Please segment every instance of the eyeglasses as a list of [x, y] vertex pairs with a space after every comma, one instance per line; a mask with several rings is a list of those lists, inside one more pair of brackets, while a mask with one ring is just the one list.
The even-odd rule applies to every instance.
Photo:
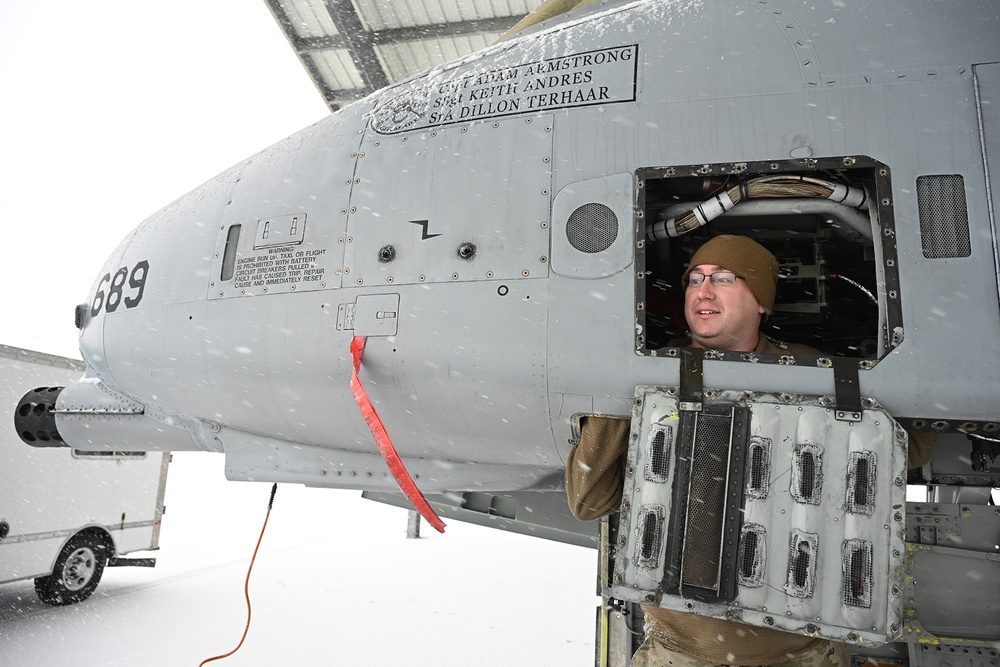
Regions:
[[735, 286], [737, 279], [743, 278], [730, 271], [721, 271], [710, 274], [706, 274], [702, 272], [691, 271], [685, 279], [685, 287], [690, 286], [700, 286], [707, 277], [714, 286]]

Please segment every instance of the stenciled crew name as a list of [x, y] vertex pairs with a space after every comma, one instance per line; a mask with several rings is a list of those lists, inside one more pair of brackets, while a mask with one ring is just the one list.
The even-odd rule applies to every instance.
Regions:
[[393, 98], [374, 111], [371, 122], [374, 131], [386, 134], [478, 119], [560, 108], [635, 101], [638, 45], [629, 45], [556, 58], [449, 78], [426, 78], [414, 83], [414, 87]]

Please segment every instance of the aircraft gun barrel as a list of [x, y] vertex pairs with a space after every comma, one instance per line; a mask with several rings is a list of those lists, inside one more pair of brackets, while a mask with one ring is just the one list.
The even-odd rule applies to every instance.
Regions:
[[60, 387], [41, 387], [29, 391], [18, 403], [14, 417], [16, 432], [25, 443], [34, 447], [67, 447], [57, 428], [54, 411], [57, 398], [64, 388]]

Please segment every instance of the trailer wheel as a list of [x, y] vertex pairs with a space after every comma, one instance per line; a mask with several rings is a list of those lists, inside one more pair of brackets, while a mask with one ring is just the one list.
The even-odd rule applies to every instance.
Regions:
[[100, 536], [90, 533], [79, 533], [71, 538], [58, 557], [52, 574], [34, 579], [36, 594], [43, 602], [55, 606], [67, 605], [83, 601], [91, 595], [99, 583], [107, 561], [107, 546]]

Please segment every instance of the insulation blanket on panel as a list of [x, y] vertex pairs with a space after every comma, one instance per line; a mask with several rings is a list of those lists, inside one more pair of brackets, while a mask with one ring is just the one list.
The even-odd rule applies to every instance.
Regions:
[[900, 588], [904, 574], [906, 432], [870, 398], [859, 421], [838, 420], [833, 396], [778, 395], [707, 390], [700, 409], [681, 401], [679, 389], [641, 386], [636, 391], [622, 507], [616, 546], [613, 584], [607, 592], [611, 597], [798, 633], [875, 646], [900, 635]]

